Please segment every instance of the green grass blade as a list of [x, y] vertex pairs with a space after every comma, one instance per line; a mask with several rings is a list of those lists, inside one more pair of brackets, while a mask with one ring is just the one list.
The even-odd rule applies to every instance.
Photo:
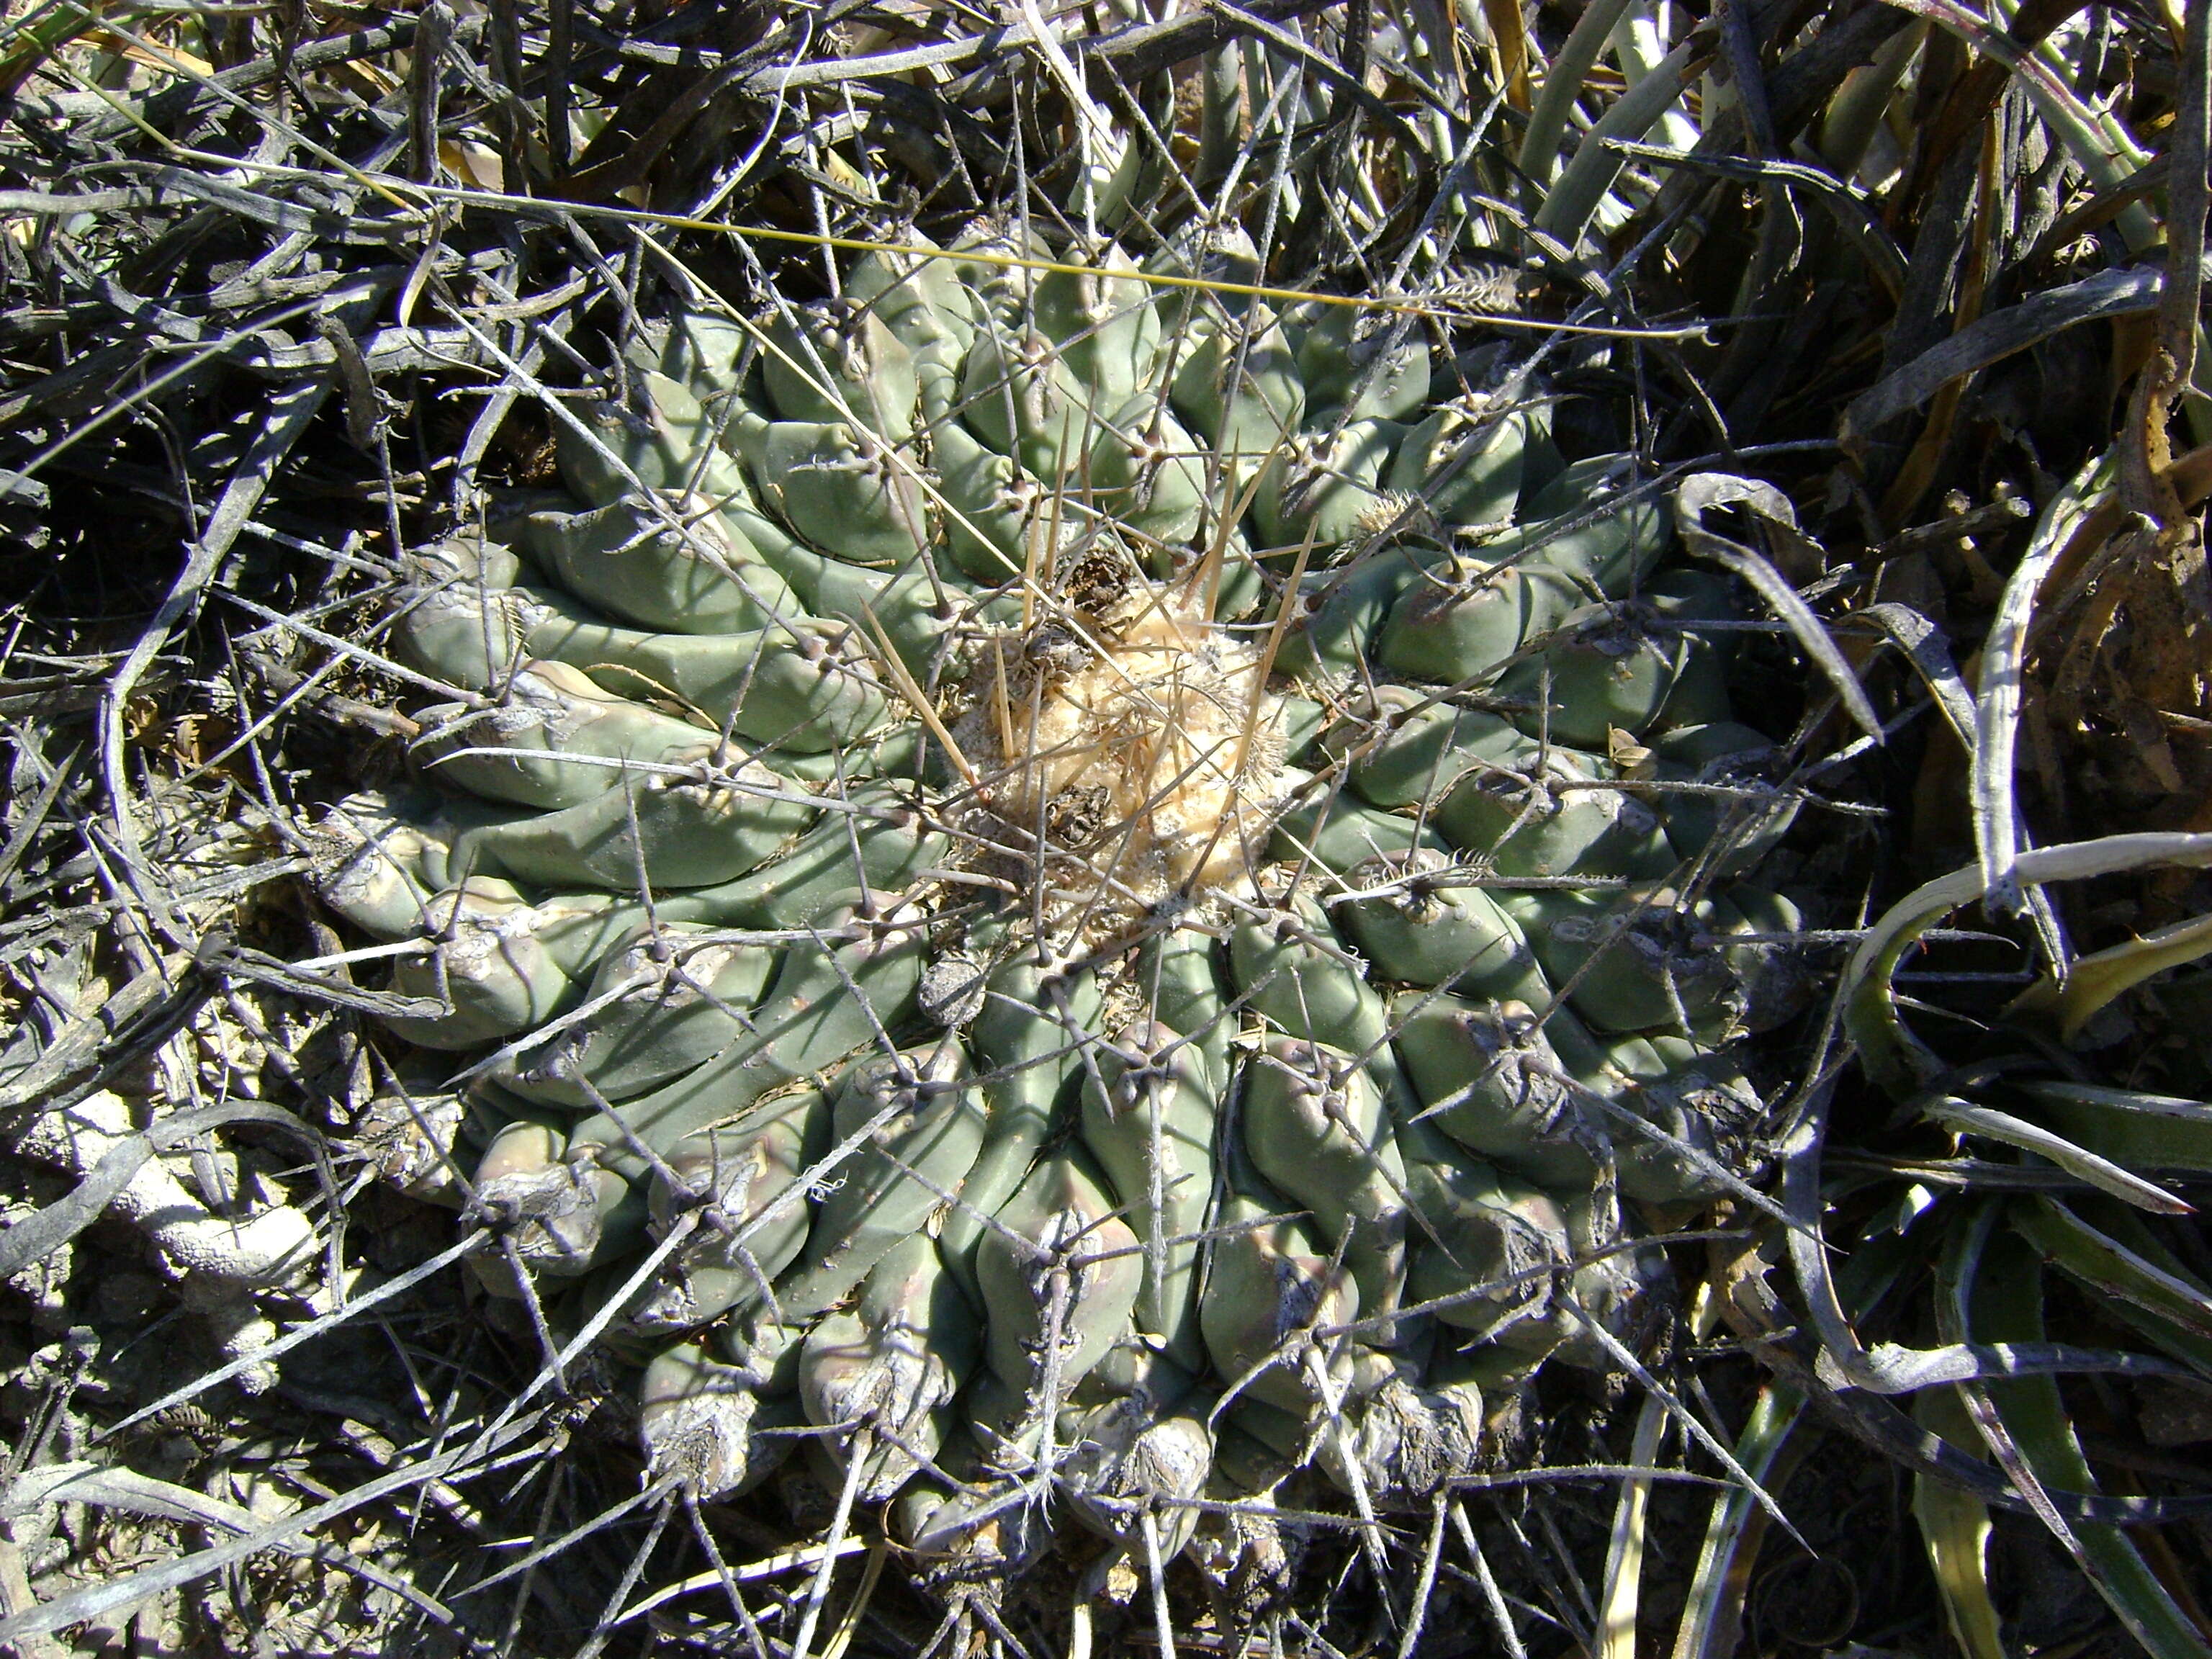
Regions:
[[2037, 1116], [2088, 1151], [2134, 1170], [2160, 1169], [2212, 1171], [2212, 1104], [2124, 1089], [2057, 1080], [2035, 1080], [2021, 1086], [2038, 1102]]
[[[2212, 1644], [2167, 1592], [2122, 1528], [2107, 1523], [2075, 1523], [2062, 1538], [2114, 1613], [2154, 1659], [2207, 1659]], [[2027, 1377], [1982, 1383], [2022, 1462], [2041, 1484], [2074, 1491], [2099, 1491], [2055, 1381], [2047, 1377]], [[1971, 1334], [1977, 1340], [2031, 1342], [2044, 1340], [2043, 1264], [2023, 1237], [2008, 1231], [1994, 1237], [1969, 1290]]]
[[[1966, 1659], [2008, 1659], [2001, 1636], [2001, 1620], [1990, 1589], [1985, 1546], [1991, 1530], [1990, 1510], [1980, 1498], [1921, 1474], [1913, 1481], [1912, 1509], [1943, 1603], [1947, 1621]], [[1916, 1421], [1957, 1449], [1978, 1456], [1983, 1449], [1968, 1416], [1952, 1388], [1923, 1390], [1913, 1401]]]
[[[1740, 1636], [1742, 1606], [1752, 1565], [1765, 1530], [1765, 1517], [1745, 1491], [1731, 1490], [1718, 1496], [1711, 1513], [1674, 1647], [1673, 1659], [1728, 1659]], [[1734, 1449], [1743, 1468], [1762, 1485], [1779, 1489], [1776, 1476], [1805, 1409], [1805, 1395], [1789, 1384], [1775, 1382], [1762, 1387]], [[1997, 1656], [1973, 1655], [1970, 1659], [1998, 1659]]]
[[2109, 1312], [2139, 1329], [2178, 1358], [2212, 1373], [2212, 1293], [2156, 1241], [2132, 1214], [2116, 1206], [2103, 1206], [2089, 1219], [2087, 1203], [2069, 1205], [2047, 1199], [2016, 1208], [2013, 1225], [2051, 1263], [2090, 1290]]
[[1944, 1096], [1929, 1101], [1923, 1109], [1925, 1117], [1948, 1128], [2036, 1153], [2093, 1186], [2136, 1207], [2159, 1213], [2184, 1214], [2191, 1212], [2191, 1206], [2124, 1167], [2039, 1126], [2008, 1114]]

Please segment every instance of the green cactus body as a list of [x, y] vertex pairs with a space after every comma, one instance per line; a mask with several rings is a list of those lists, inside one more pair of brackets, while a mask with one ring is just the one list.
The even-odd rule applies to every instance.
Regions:
[[810, 1208], [787, 1197], [827, 1146], [830, 1113], [819, 1091], [807, 1090], [764, 1103], [738, 1123], [690, 1135], [670, 1150], [652, 1177], [647, 1197], [653, 1231], [665, 1237], [685, 1208], [703, 1204], [702, 1220], [631, 1319], [639, 1328], [657, 1332], [691, 1329], [730, 1310], [752, 1306], [768, 1294], [774, 1280], [802, 1250], [809, 1231]]
[[594, 887], [619, 890], [647, 872], [653, 885], [673, 888], [708, 886], [734, 879], [763, 863], [812, 820], [815, 811], [806, 793], [757, 763], [726, 770], [702, 767], [696, 777], [654, 774], [564, 810], [472, 829], [461, 836], [464, 854], [515, 880], [543, 887]]
[[1275, 1218], [1296, 1213], [1297, 1206], [1270, 1189], [1245, 1158], [1233, 1155], [1218, 1224], [1226, 1231], [1213, 1247], [1200, 1311], [1206, 1345], [1217, 1372], [1252, 1400], [1307, 1421], [1330, 1410], [1351, 1378], [1351, 1346], [1340, 1330], [1358, 1315], [1358, 1291], [1348, 1271], [1332, 1262], [1330, 1248], [1300, 1220]]
[[446, 885], [432, 875], [433, 864], [442, 866], [450, 844], [422, 803], [367, 790], [336, 804], [319, 829], [322, 867], [317, 887], [325, 906], [348, 922], [381, 940], [405, 939], [424, 932], [428, 925], [430, 896]]
[[1028, 1397], [1039, 1389], [1046, 1399], [1062, 1398], [1105, 1354], [1135, 1306], [1146, 1277], [1141, 1243], [1127, 1224], [1116, 1216], [1104, 1182], [1086, 1157], [1071, 1148], [1043, 1159], [996, 1217], [1000, 1226], [986, 1234], [978, 1249], [975, 1271], [987, 1315], [987, 1358], [1000, 1380]]
[[533, 1100], [583, 1109], [600, 1099], [627, 1099], [684, 1073], [715, 1054], [740, 1033], [749, 1012], [759, 1002], [778, 963], [771, 952], [721, 942], [695, 925], [666, 924], [664, 929], [641, 933], [633, 941], [601, 959], [585, 1000], [597, 1006], [580, 1012], [555, 1036], [499, 1064], [495, 1073], [505, 1087]]
[[[591, 1171], [571, 1165], [565, 1158], [566, 1126], [544, 1117], [517, 1115], [495, 1132], [473, 1174], [477, 1205], [484, 1218], [505, 1220], [514, 1255], [480, 1251], [471, 1261], [479, 1280], [495, 1294], [520, 1297], [525, 1288], [513, 1276], [516, 1262], [534, 1277], [574, 1278], [586, 1272], [602, 1239], [601, 1186]], [[617, 1201], [623, 1182], [610, 1176], [605, 1195]]]
[[852, 944], [835, 945], [819, 935], [787, 945], [770, 990], [741, 1030], [713, 1055], [672, 1081], [625, 1102], [611, 1115], [603, 1109], [578, 1133], [599, 1144], [619, 1146], [633, 1136], [654, 1147], [669, 1146], [700, 1129], [732, 1120], [771, 1091], [814, 1074], [866, 1046], [912, 997], [919, 978], [918, 945], [911, 936], [890, 930]]
[[523, 519], [518, 543], [559, 591], [636, 629], [710, 636], [753, 632], [792, 615], [793, 597], [782, 576], [767, 562], [710, 495], [679, 490], [614, 499], [605, 506], [573, 513], [542, 512]]
[[628, 769], [690, 765], [714, 748], [712, 733], [604, 690], [579, 671], [555, 661], [534, 661], [514, 672], [497, 700], [485, 706], [444, 705], [424, 711], [422, 746], [441, 778], [488, 798], [547, 811], [576, 805], [616, 787]]
[[757, 1375], [746, 1367], [722, 1363], [696, 1342], [685, 1341], [665, 1349], [648, 1364], [640, 1387], [641, 1434], [652, 1477], [672, 1480], [687, 1490], [702, 1495], [734, 1496], [764, 1480], [788, 1453], [793, 1441], [773, 1431], [795, 1426], [802, 1419], [795, 1394], [763, 1392]]
[[[890, 1497], [940, 1447], [952, 1419], [952, 1398], [975, 1364], [978, 1344], [971, 1310], [940, 1260], [936, 1242], [923, 1232], [903, 1236], [868, 1272], [852, 1310], [829, 1313], [808, 1331], [799, 1360], [799, 1392], [809, 1421], [821, 1427], [855, 1426], [869, 1430], [871, 1443], [860, 1472], [860, 1495], [870, 1500]], [[828, 1455], [842, 1466], [855, 1455], [849, 1447]]]
[[[1246, 1149], [1257, 1171], [1285, 1195], [1308, 1210], [1322, 1237], [1348, 1239], [1344, 1260], [1358, 1291], [1359, 1308], [1369, 1317], [1395, 1311], [1402, 1301], [1409, 1232], [1415, 1224], [1407, 1201], [1404, 1170], [1380, 1089], [1350, 1055], [1310, 1041], [1280, 1038], [1269, 1041], [1248, 1073], [1243, 1109]], [[1394, 1334], [1387, 1328], [1371, 1331], [1368, 1341], [1386, 1346]]]
[[533, 617], [523, 642], [539, 656], [579, 668], [607, 690], [665, 702], [780, 756], [817, 755], [857, 740], [878, 728], [885, 715], [884, 694], [872, 667], [856, 651], [850, 625], [801, 620], [731, 635], [649, 633], [580, 618], [570, 609], [547, 606]]
[[511, 884], [487, 878], [473, 878], [430, 902], [427, 918], [439, 939], [435, 951], [401, 963], [394, 973], [393, 988], [398, 994], [448, 1004], [448, 1012], [395, 1021], [399, 1034], [430, 1048], [468, 1048], [528, 1031], [549, 1020], [568, 994], [571, 979], [537, 931], [538, 914]]
[[1203, 1368], [1203, 1354], [1195, 1315], [1199, 1246], [1213, 1195], [1213, 1145], [1219, 1097], [1204, 1052], [1162, 1024], [1149, 1021], [1133, 1027], [1099, 1054], [1095, 1079], [1086, 1079], [1080, 1116], [1084, 1143], [1128, 1207], [1127, 1221], [1146, 1245], [1146, 1282], [1134, 1308], [1138, 1328], [1159, 1339], [1167, 1355], [1192, 1371]]
[[1347, 768], [1349, 780], [1360, 799], [1387, 809], [1400, 810], [1436, 800], [1465, 773], [1489, 765], [1511, 766], [1524, 752], [1520, 733], [1502, 717], [1440, 702], [1417, 687], [1385, 684], [1354, 700], [1352, 708], [1322, 738], [1322, 750]]
[[804, 1322], [836, 1303], [892, 1248], [944, 1207], [967, 1176], [982, 1143], [985, 1127], [984, 1104], [974, 1091], [963, 1087], [967, 1061], [957, 1044], [863, 1060], [847, 1073], [833, 1098], [832, 1134], [839, 1143], [865, 1137], [854, 1156], [833, 1173], [798, 1271], [777, 1289], [785, 1318]]
[[1504, 907], [1435, 853], [1419, 850], [1402, 856], [1376, 859], [1354, 869], [1354, 892], [1334, 908], [1348, 933], [1371, 961], [1389, 963], [1392, 977], [1419, 986], [1443, 987], [1462, 995], [1541, 1000], [1547, 987], [1519, 924]]
[[986, 1073], [979, 1085], [988, 1112], [984, 1141], [959, 1194], [959, 1206], [945, 1218], [942, 1241], [948, 1264], [972, 1297], [980, 1297], [974, 1266], [976, 1249], [1000, 1206], [1013, 1195], [1044, 1145], [1062, 1087], [1082, 1066], [1082, 1053], [1070, 1030], [1084, 1030], [1098, 1012], [1097, 987], [1088, 975], [1061, 980], [1018, 959], [1003, 964], [988, 981], [985, 1004], [975, 1015], [969, 1039]]
[[1552, 1289], [1545, 1272], [1571, 1255], [1564, 1212], [1546, 1190], [1471, 1155], [1430, 1124], [1401, 1122], [1398, 1129], [1409, 1200], [1427, 1228], [1413, 1249], [1407, 1294], [1408, 1305], [1431, 1309], [1438, 1322], [1457, 1328], [1494, 1334], [1540, 1319], [1548, 1306]]
[[[483, 532], [411, 553], [381, 637], [446, 698], [411, 710], [422, 787], [344, 802], [310, 845], [330, 908], [398, 954], [393, 1032], [435, 1054], [482, 1057], [495, 1133], [479, 1170], [542, 1297], [602, 1296], [653, 1238], [684, 1235], [617, 1322], [617, 1339], [647, 1352], [643, 1431], [654, 1469], [708, 1498], [758, 1480], [796, 1425], [927, 1554], [1018, 1562], [1048, 1537], [1050, 1482], [1126, 1549], [1146, 1536], [1224, 1566], [1260, 1537], [1175, 1507], [1203, 1492], [1263, 1491], [1304, 1460], [1381, 1502], [1423, 1503], [1482, 1455], [1486, 1419], [1538, 1364], [1613, 1364], [1568, 1304], [1631, 1341], [1664, 1269], [1636, 1230], [1681, 1221], [1758, 1166], [1759, 1101], [1725, 1045], [1796, 1007], [1790, 906], [1740, 878], [1790, 823], [1772, 744], [1729, 709], [1730, 582], [1668, 567], [1671, 515], [1621, 457], [1558, 462], [1543, 395], [1502, 410], [1462, 384], [1431, 318], [1153, 288], [1145, 272], [1266, 273], [1237, 233], [1183, 234], [1146, 252], [981, 230], [947, 250], [863, 255], [814, 304], [675, 317], [620, 378], [625, 400], [555, 416], [562, 495], [493, 503]], [[1096, 223], [1147, 162], [1097, 155]]]

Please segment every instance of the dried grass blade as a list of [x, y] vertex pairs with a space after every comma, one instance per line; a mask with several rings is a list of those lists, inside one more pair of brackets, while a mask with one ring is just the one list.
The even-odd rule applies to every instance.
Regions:
[[1692, 552], [1720, 564], [1747, 581], [1791, 629], [1804, 650], [1835, 688], [1854, 721], [1876, 742], [1883, 741], [1883, 726], [1856, 677], [1828, 631], [1778, 569], [1761, 554], [1705, 527], [1704, 514], [1723, 506], [1741, 506], [1779, 526], [1790, 535], [1797, 533], [1795, 510], [1778, 489], [1762, 481], [1709, 471], [1684, 477], [1674, 493], [1681, 537]]
[[[2067, 1526], [2045, 1515], [2046, 1522], [2124, 1626], [2155, 1659], [2204, 1659], [2212, 1650], [2202, 1632], [2160, 1584], [2124, 1531], [2109, 1523], [2079, 1522]], [[2056, 1487], [2095, 1493], [2098, 1486], [2054, 1381], [2046, 1376], [1981, 1385], [1989, 1414], [1977, 1413], [1978, 1426], [2017, 1484], [2040, 1495]], [[1966, 1334], [2035, 1340], [2045, 1332], [2041, 1264], [2022, 1239], [2007, 1233], [1990, 1241], [1989, 1261], [1960, 1291], [1972, 1323]]]
[[2039, 522], [2028, 549], [2008, 579], [1983, 647], [1970, 786], [1984, 902], [2006, 916], [2018, 914], [2023, 901], [2019, 862], [2020, 830], [2014, 776], [2027, 642], [2040, 586], [2081, 522], [2100, 507], [2110, 491], [2115, 462], [2110, 453], [2092, 460], [2052, 499]]
[[[1903, 956], [1943, 916], [1983, 896], [1988, 881], [1978, 864], [1931, 881], [1893, 904], [1863, 938], [1846, 965], [1838, 988], [1845, 1028], [1869, 1071], [1882, 1085], [1902, 1096], [1917, 1092], [1923, 1079], [1941, 1067], [1906, 1032], [1898, 1014], [1892, 978]], [[2212, 864], [2212, 835], [2142, 833], [2112, 836], [2022, 853], [2014, 860], [2014, 876], [2025, 884], [2085, 878], [2169, 864], [2197, 867]]]
[[2144, 265], [2100, 271], [2072, 283], [2039, 292], [2020, 303], [1983, 316], [1889, 374], [1846, 406], [1839, 438], [1848, 447], [1890, 420], [1929, 400], [1946, 386], [2079, 325], [2154, 311], [2169, 286], [2159, 268]]
[[1921, 1109], [1928, 1119], [1962, 1133], [1979, 1136], [2036, 1153], [2094, 1186], [2138, 1208], [2157, 1213], [2179, 1215], [2195, 1212], [2192, 1206], [2124, 1168], [2045, 1128], [2004, 1112], [1946, 1096], [1925, 1103]]
[[[1750, 1571], [1766, 1522], [1743, 1491], [1733, 1488], [1716, 1498], [1676, 1637], [1672, 1659], [1729, 1659], [1738, 1642]], [[1802, 1392], [1789, 1384], [1773, 1380], [1761, 1389], [1735, 1448], [1739, 1462], [1757, 1480], [1772, 1480], [1807, 1403]]]
[[[2075, 1206], [2045, 1199], [2015, 1211], [2013, 1224], [2055, 1264], [2111, 1302], [2118, 1313], [2133, 1307], [2154, 1316], [2161, 1326], [2191, 1337], [2191, 1343], [2172, 1349], [2185, 1361], [2203, 1364], [2205, 1343], [2212, 1341], [2212, 1293], [2125, 1212], [2112, 1211], [2093, 1222]], [[2173, 1346], [2165, 1334], [2153, 1332], [2154, 1339]]]
[[1531, 221], [1532, 230], [1571, 249], [1576, 247], [1600, 204], [1619, 176], [1627, 159], [1606, 141], [1617, 138], [1640, 139], [1672, 109], [1705, 68], [1710, 54], [1702, 42], [1692, 37], [1674, 48], [1651, 72], [1613, 104], [1585, 136]]
[[2063, 984], [2049, 974], [2023, 993], [2007, 1011], [2008, 1018], [2030, 1013], [2057, 1012], [2063, 1036], [2070, 1041], [2095, 1014], [2135, 986], [2163, 971], [2212, 954], [2212, 915], [2203, 915], [2074, 961]]
[[[1624, 1480], [1618, 1494], [1608, 1547], [1599, 1615], [1597, 1659], [1636, 1659], [1637, 1624], [1651, 1481], [1641, 1477]], [[1630, 1462], [1648, 1468], [1656, 1462], [1668, 1419], [1665, 1407], [1656, 1395], [1647, 1395], [1641, 1404], [1633, 1432]]]
[[373, 1480], [313, 1507], [281, 1518], [247, 1534], [161, 1565], [94, 1584], [0, 1621], [0, 1644], [14, 1644], [29, 1636], [48, 1634], [223, 1571], [266, 1548], [284, 1547], [335, 1519], [392, 1495], [460, 1473], [536, 1430], [541, 1413], [532, 1413], [467, 1445], [456, 1447]]
[[[1912, 1510], [1944, 1607], [1947, 1622], [1966, 1659], [2008, 1659], [2000, 1635], [2001, 1620], [1990, 1591], [1985, 1547], [1993, 1526], [1988, 1504], [1974, 1495], [1923, 1473], [1913, 1477]], [[1915, 1420], [1966, 1455], [1974, 1442], [1972, 1425], [1954, 1395], [1947, 1390], [1930, 1390], [1915, 1401]]]

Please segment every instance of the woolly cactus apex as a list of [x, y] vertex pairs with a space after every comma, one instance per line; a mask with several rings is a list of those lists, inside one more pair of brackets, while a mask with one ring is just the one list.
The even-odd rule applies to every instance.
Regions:
[[994, 643], [969, 686], [970, 707], [953, 739], [975, 771], [977, 799], [1000, 826], [996, 840], [1026, 854], [1039, 883], [1059, 896], [1117, 910], [1235, 878], [1249, 867], [1270, 824], [1269, 805], [1281, 752], [1277, 709], [1253, 646], [1208, 620], [1190, 586], [1122, 580], [1109, 571], [1101, 611], [1083, 619], [1082, 633], [1052, 623], [1033, 629], [1017, 651]]

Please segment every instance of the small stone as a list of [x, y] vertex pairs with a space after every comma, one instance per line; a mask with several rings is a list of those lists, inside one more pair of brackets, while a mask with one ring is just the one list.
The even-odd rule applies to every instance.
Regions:
[[1127, 1557], [1124, 1555], [1115, 1563], [1106, 1575], [1105, 1593], [1117, 1605], [1127, 1606], [1144, 1587], [1144, 1582]]
[[963, 953], [950, 952], [927, 966], [918, 989], [918, 1004], [922, 1015], [948, 1030], [966, 1026], [981, 1012], [986, 998], [986, 976], [981, 965]]

